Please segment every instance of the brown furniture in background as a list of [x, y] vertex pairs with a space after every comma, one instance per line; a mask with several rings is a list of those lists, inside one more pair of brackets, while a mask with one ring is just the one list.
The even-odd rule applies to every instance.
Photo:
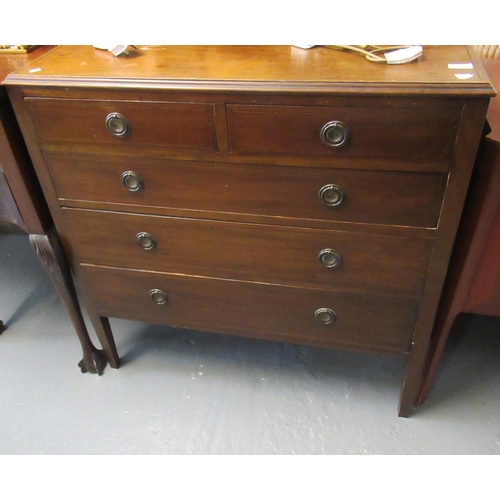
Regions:
[[[106, 363], [105, 357], [93, 345], [86, 329], [76, 295], [69, 267], [54, 226], [48, 207], [46, 203], [8, 97], [5, 88], [0, 86], [0, 220], [15, 225], [28, 234], [32, 245], [55, 287], [69, 314], [83, 348], [83, 358], [79, 365], [82, 371], [102, 373]], [[46, 53], [51, 47], [41, 47], [28, 54], [0, 54], [0, 83], [7, 74], [25, 65]], [[0, 331], [5, 329], [4, 323], [0, 320]]]
[[[496, 96], [491, 101], [487, 115], [488, 124], [491, 130], [481, 143], [468, 195], [452, 256], [432, 337], [426, 371], [418, 403], [424, 403], [431, 387], [443, 350], [456, 317], [462, 312], [496, 316], [500, 316], [500, 97]], [[496, 50], [485, 50], [480, 53], [495, 55], [482, 60], [483, 65], [495, 87], [500, 88], [500, 52], [496, 46]]]
[[[145, 47], [132, 51], [127, 59], [88, 47], [62, 46], [31, 65], [10, 75], [5, 82], [61, 240], [69, 257], [89, 315], [112, 367], [120, 362], [108, 318], [115, 317], [273, 340], [402, 356], [407, 360], [398, 413], [407, 417], [418, 396], [430, 336], [490, 97], [495, 93], [474, 54], [465, 47], [425, 47], [423, 57], [413, 64], [388, 66], [374, 64], [354, 55], [319, 47], [308, 51], [288, 46]], [[465, 71], [448, 67], [449, 63], [474, 65]]]

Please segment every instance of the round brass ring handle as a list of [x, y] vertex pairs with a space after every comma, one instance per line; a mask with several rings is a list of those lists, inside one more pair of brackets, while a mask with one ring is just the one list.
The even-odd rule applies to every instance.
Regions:
[[167, 296], [165, 292], [160, 289], [152, 289], [149, 291], [149, 295], [151, 299], [155, 304], [159, 305], [163, 305], [167, 303]]
[[345, 194], [343, 190], [340, 186], [333, 184], [329, 184], [322, 187], [319, 192], [318, 195], [322, 202], [326, 205], [331, 207], [340, 205], [343, 201], [345, 197]]
[[339, 148], [344, 146], [347, 144], [350, 134], [349, 129], [345, 123], [338, 121], [330, 121], [323, 126], [320, 132], [320, 138], [323, 144], [329, 147], [334, 148]]
[[140, 247], [144, 250], [148, 251], [152, 250], [156, 248], [157, 242], [155, 238], [150, 234], [146, 232], [141, 232], [136, 235], [136, 241], [139, 246]]
[[130, 171], [126, 171], [122, 173], [121, 178], [122, 185], [128, 190], [132, 192], [140, 192], [143, 188], [143, 182], [140, 176], [136, 172]]
[[109, 131], [115, 136], [119, 138], [124, 138], [129, 134], [130, 130], [130, 125], [127, 119], [123, 115], [119, 113], [114, 112], [107, 115], [106, 120], [106, 126]]
[[342, 262], [342, 256], [338, 251], [328, 248], [323, 250], [319, 252], [318, 257], [321, 264], [325, 267], [330, 268], [334, 268], [339, 266]]
[[317, 322], [325, 325], [330, 324], [334, 322], [336, 318], [336, 314], [332, 309], [326, 308], [321, 308], [317, 310], [316, 310], [314, 314], [314, 316]]

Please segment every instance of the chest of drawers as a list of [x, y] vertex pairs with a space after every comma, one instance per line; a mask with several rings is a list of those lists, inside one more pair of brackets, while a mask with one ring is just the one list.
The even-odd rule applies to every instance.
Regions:
[[[494, 93], [480, 66], [465, 47], [425, 48], [425, 57], [410, 65], [391, 67], [375, 65], [348, 54], [320, 48], [308, 52], [292, 47], [196, 47], [141, 47], [125, 60], [87, 47], [61, 47], [29, 67], [10, 75], [5, 81], [62, 241], [71, 261], [83, 301], [111, 366], [120, 364], [108, 317], [117, 317], [181, 327], [282, 341], [403, 356], [408, 359], [398, 414], [408, 416], [418, 390], [433, 321], [490, 96]], [[474, 63], [469, 79], [458, 78], [447, 63]]]

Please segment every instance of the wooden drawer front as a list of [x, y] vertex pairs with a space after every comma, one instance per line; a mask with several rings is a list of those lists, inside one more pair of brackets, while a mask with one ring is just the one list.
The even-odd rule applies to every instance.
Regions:
[[[425, 227], [437, 227], [447, 175], [434, 173], [383, 172], [309, 168], [230, 166], [192, 162], [155, 162], [132, 158], [103, 158], [90, 156], [52, 155], [46, 157], [62, 205], [71, 205], [71, 199], [114, 204], [117, 210], [128, 209], [124, 205], [144, 212], [150, 207], [234, 214], [248, 214], [308, 220], [356, 222]], [[344, 202], [334, 207], [326, 206], [319, 198], [320, 188], [330, 184], [340, 185], [345, 194]], [[135, 171], [143, 181], [143, 189], [139, 192], [130, 192], [121, 185], [121, 174], [127, 171]]]
[[[63, 209], [71, 231], [71, 240], [84, 262], [113, 266], [271, 283], [276, 283], [330, 289], [349, 289], [379, 291], [417, 296], [421, 291], [428, 250], [427, 240], [408, 239], [335, 231], [164, 217], [154, 217], [72, 209]], [[145, 249], [138, 244], [137, 239], [148, 246], [152, 236], [156, 244], [153, 249]], [[325, 265], [320, 262], [319, 255], [323, 250], [331, 250], [324, 253]], [[325, 267], [335, 263], [338, 267]]]
[[[230, 147], [232, 152], [255, 154], [264, 153], [298, 154], [309, 153], [322, 153], [332, 155], [363, 157], [388, 157], [412, 159], [443, 159], [449, 156], [453, 148], [461, 114], [459, 110], [443, 109], [383, 108], [276, 106], [241, 105], [227, 105]], [[349, 136], [345, 145], [339, 148], [332, 148], [324, 144], [320, 138], [320, 133], [324, 125], [333, 121], [340, 121], [348, 127]]]
[[[417, 302], [412, 300], [358, 295], [234, 281], [124, 270], [86, 265], [85, 270], [99, 314], [105, 316], [117, 317], [210, 331], [242, 333], [271, 339], [336, 346], [348, 346], [397, 352], [407, 352], [410, 344], [418, 307]], [[330, 324], [319, 324], [315, 318], [315, 312], [323, 308], [329, 308], [335, 312], [336, 320]], [[166, 303], [159, 305], [150, 298], [150, 290], [158, 289], [165, 293]]]
[[[194, 103], [174, 103], [143, 101], [125, 101], [31, 98], [25, 98], [31, 111], [43, 149], [48, 143], [59, 144], [86, 143], [90, 145], [113, 145], [128, 148], [132, 146], [155, 146], [209, 150], [217, 150], [214, 120], [214, 109], [212, 104]], [[111, 113], [119, 113], [126, 118], [130, 126], [130, 132], [124, 137], [116, 137], [107, 129], [106, 118]]]

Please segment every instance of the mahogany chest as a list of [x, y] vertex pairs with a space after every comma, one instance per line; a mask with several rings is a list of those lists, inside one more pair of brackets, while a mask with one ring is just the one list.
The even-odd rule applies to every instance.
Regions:
[[[408, 417], [420, 384], [429, 338], [489, 101], [494, 92], [478, 61], [466, 47], [425, 47], [422, 59], [407, 65], [382, 66], [353, 55], [319, 46], [308, 51], [289, 46], [199, 46], [139, 47], [124, 59], [86, 46], [60, 47], [26, 68], [11, 74], [5, 82], [61, 239], [72, 265], [83, 301], [111, 366], [118, 367], [119, 357], [108, 320], [110, 316], [180, 327], [335, 348], [390, 354], [408, 358], [398, 414]], [[448, 64], [470, 65], [465, 72]]]

